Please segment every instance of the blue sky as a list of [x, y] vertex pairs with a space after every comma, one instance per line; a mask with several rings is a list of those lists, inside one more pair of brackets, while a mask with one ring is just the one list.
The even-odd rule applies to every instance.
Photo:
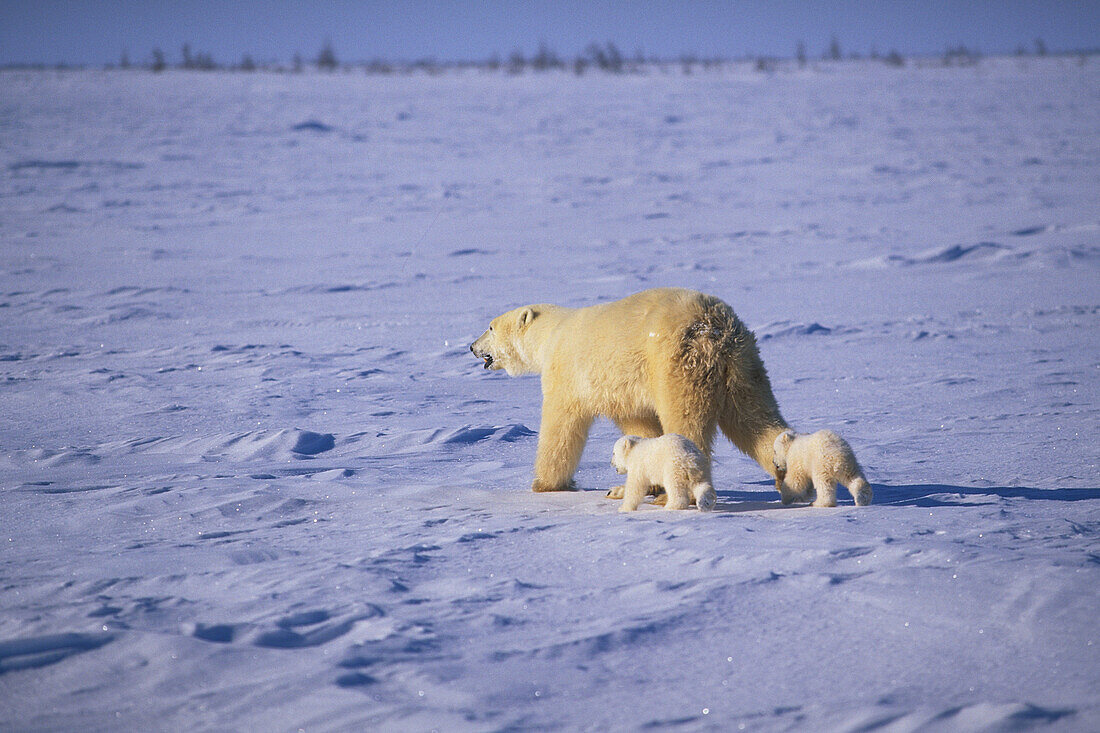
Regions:
[[117, 62], [124, 50], [135, 64], [148, 60], [152, 47], [163, 49], [170, 63], [178, 62], [183, 42], [225, 64], [239, 61], [246, 52], [258, 61], [289, 61], [296, 52], [310, 60], [330, 38], [340, 60], [484, 59], [495, 53], [504, 58], [517, 49], [532, 54], [542, 40], [562, 56], [573, 56], [593, 41], [613, 41], [628, 56], [640, 49], [648, 55], [675, 57], [687, 52], [701, 56], [791, 55], [801, 39], [811, 55], [821, 55], [835, 34], [845, 52], [896, 49], [907, 54], [936, 54], [959, 43], [986, 53], [1007, 53], [1040, 37], [1051, 51], [1100, 47], [1100, 2], [1093, 0], [701, 0], [694, 1], [604, 0], [513, 1], [495, 0], [316, 1], [262, 0], [169, 2], [161, 0], [0, 0], [0, 63], [97, 64]]

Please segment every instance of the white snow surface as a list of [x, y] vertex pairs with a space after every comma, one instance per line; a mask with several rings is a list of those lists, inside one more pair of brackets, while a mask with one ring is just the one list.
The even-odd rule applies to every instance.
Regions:
[[[1100, 355], [1100, 60], [987, 59], [967, 69], [847, 63], [761, 75], [745, 65], [710, 73], [625, 75], [305, 75], [117, 72], [0, 72], [0, 730], [197, 730], [418, 731], [579, 730], [1092, 731], [1100, 729], [1100, 479], [1097, 444]], [[685, 286], [723, 297], [755, 332], [784, 416], [801, 432], [830, 427], [850, 441], [876, 492], [872, 506], [783, 507], [769, 477], [720, 437], [714, 465], [718, 510], [621, 514], [604, 491], [621, 481], [608, 464], [616, 430], [604, 421], [593, 429], [571, 494], [530, 492], [541, 397], [538, 380], [484, 371], [467, 349], [495, 314], [532, 301], [587, 306], [656, 286]]]

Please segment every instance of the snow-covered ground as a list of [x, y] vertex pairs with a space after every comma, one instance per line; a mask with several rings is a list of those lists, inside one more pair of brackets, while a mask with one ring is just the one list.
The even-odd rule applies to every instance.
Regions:
[[[2, 730], [1070, 730], [1100, 730], [1100, 476], [1096, 438], [1100, 371], [1100, 59], [985, 60], [976, 68], [893, 68], [860, 62], [766, 75], [743, 67], [699, 74], [395, 76], [112, 72], [0, 73], [0, 722]], [[619, 482], [608, 463], [616, 431], [606, 422], [594, 428], [577, 477], [583, 492], [547, 495], [529, 492], [539, 417], [539, 380], [485, 372], [467, 348], [494, 315], [527, 302], [591, 305], [660, 284], [692, 287], [724, 298], [756, 332], [785, 418], [802, 431], [831, 427], [850, 441], [876, 491], [871, 507], [784, 507], [762, 470], [721, 440], [714, 465], [719, 511], [618, 513], [603, 491]]]

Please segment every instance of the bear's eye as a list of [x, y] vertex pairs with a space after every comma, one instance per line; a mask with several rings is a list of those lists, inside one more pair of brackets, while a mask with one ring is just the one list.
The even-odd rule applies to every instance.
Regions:
[[494, 330], [492, 325], [489, 326], [489, 331], [492, 332]]

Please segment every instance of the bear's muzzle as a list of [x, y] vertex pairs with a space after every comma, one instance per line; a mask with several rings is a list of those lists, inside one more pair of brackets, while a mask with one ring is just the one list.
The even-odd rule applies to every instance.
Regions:
[[478, 358], [484, 360], [484, 369], [490, 369], [494, 361], [491, 354], [487, 352], [479, 352], [476, 347], [476, 341], [475, 344], [471, 344], [470, 349], [473, 354]]

